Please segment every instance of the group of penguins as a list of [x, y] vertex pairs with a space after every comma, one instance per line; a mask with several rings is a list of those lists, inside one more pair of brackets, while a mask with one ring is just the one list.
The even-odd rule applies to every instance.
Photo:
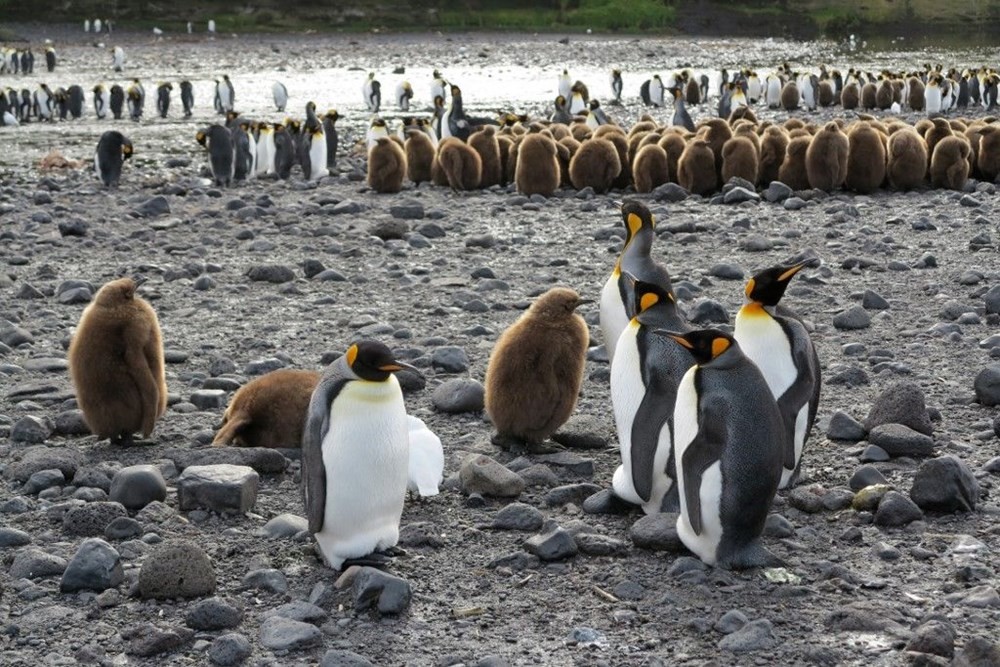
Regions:
[[[760, 543], [766, 517], [777, 490], [792, 485], [799, 474], [804, 444], [815, 420], [821, 383], [819, 361], [807, 329], [796, 314], [779, 303], [793, 276], [820, 261], [811, 251], [755, 274], [745, 286], [746, 303], [737, 315], [733, 333], [690, 327], [676, 300], [668, 270], [652, 257], [656, 221], [646, 205], [631, 198], [623, 203], [624, 244], [600, 296], [600, 325], [611, 366], [611, 395], [621, 455], [610, 489], [616, 499], [647, 512], [678, 511], [677, 530], [684, 544], [706, 563], [728, 568], [771, 566], [780, 561]], [[407, 414], [396, 372], [420, 373], [397, 358], [381, 341], [357, 341], [323, 371], [281, 369], [252, 380], [234, 393], [214, 439], [214, 446], [302, 447], [302, 491], [309, 526], [325, 563], [333, 568], [391, 550], [398, 541], [400, 520], [408, 490], [422, 496], [436, 495], [442, 479], [444, 460], [442, 443], [422, 420]], [[93, 435], [119, 445], [131, 445], [136, 432], [147, 438], [166, 409], [167, 393], [161, 332], [155, 310], [137, 294], [142, 278], [123, 277], [104, 284], [82, 314], [67, 354], [78, 405]], [[532, 447], [543, 443], [572, 416], [583, 379], [589, 339], [588, 327], [576, 310], [585, 300], [570, 288], [556, 286], [543, 294], [499, 337], [488, 362], [484, 384], [486, 410], [496, 431], [494, 443]]]

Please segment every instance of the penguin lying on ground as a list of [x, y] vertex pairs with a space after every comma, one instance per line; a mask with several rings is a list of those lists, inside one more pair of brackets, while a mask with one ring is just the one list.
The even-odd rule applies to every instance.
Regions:
[[234, 394], [223, 416], [222, 423], [212, 442], [213, 446], [233, 445], [252, 447], [285, 447], [292, 448], [301, 446], [303, 428], [312, 394], [320, 379], [320, 372], [305, 370], [281, 369], [266, 374], [247, 383]]

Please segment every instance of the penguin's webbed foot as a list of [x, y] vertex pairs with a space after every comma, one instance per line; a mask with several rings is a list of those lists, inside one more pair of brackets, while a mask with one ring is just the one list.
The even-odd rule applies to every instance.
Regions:
[[130, 447], [134, 445], [135, 441], [133, 435], [130, 433], [122, 433], [115, 436], [111, 436], [109, 439], [109, 443], [115, 446]]
[[378, 552], [374, 552], [365, 556], [344, 560], [340, 568], [341, 572], [352, 566], [371, 567], [382, 569], [392, 563], [393, 557], [384, 553]]
[[547, 454], [563, 451], [565, 448], [561, 445], [552, 441], [533, 442], [525, 440], [516, 436], [508, 434], [502, 434], [498, 432], [492, 435], [491, 439], [491, 443], [504, 450], [518, 455]]
[[783, 567], [787, 564], [756, 541], [738, 551], [718, 560], [718, 567], [735, 570], [742, 570], [756, 568], [764, 568]]

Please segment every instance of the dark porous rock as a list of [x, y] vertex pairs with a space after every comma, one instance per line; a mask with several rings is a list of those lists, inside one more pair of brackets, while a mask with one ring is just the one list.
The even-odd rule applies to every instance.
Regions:
[[15, 482], [24, 483], [36, 472], [49, 469], [59, 469], [66, 479], [72, 479], [83, 457], [77, 448], [59, 448], [40, 446], [27, 448], [19, 461], [8, 464], [4, 471], [4, 475]]
[[874, 427], [869, 434], [869, 442], [881, 448], [892, 457], [907, 456], [931, 456], [934, 452], [934, 442], [932, 438], [916, 431], [909, 427], [899, 424], [891, 423]]
[[349, 650], [336, 649], [332, 649], [325, 653], [318, 667], [374, 667], [373, 663], [362, 656]]
[[124, 540], [138, 537], [142, 535], [142, 525], [135, 519], [128, 517], [118, 517], [110, 522], [105, 529], [104, 538], [111, 540]]
[[536, 531], [541, 529], [544, 521], [544, 516], [536, 507], [523, 503], [516, 502], [507, 505], [498, 512], [490, 525], [493, 529], [504, 530]]
[[993, 364], [982, 370], [978, 373], [974, 381], [974, 388], [977, 402], [985, 406], [993, 406], [1000, 405], [1000, 364]]
[[92, 502], [80, 507], [70, 509], [63, 517], [63, 529], [73, 535], [89, 537], [95, 537], [104, 535], [106, 527], [115, 519], [127, 516], [127, 512], [124, 506], [117, 502]]
[[34, 579], [63, 574], [68, 564], [66, 560], [45, 551], [37, 547], [29, 546], [17, 551], [14, 557], [8, 572], [11, 580], [24, 579]]
[[467, 494], [478, 494], [484, 496], [507, 497], [517, 497], [524, 491], [526, 485], [523, 479], [517, 474], [490, 457], [482, 454], [471, 454], [463, 462], [460, 468], [459, 475], [463, 491]]
[[90, 538], [83, 541], [75, 554], [69, 562], [59, 585], [62, 592], [72, 592], [80, 590], [94, 590], [99, 592], [119, 585], [124, 580], [124, 573], [119, 553], [101, 538]]
[[274, 651], [296, 651], [314, 647], [322, 643], [322, 632], [314, 625], [278, 616], [273, 616], [261, 622], [260, 631], [260, 641], [263, 646]]
[[292, 268], [284, 265], [266, 264], [258, 264], [250, 267], [246, 274], [250, 280], [257, 282], [267, 282], [275, 284], [280, 284], [290, 282], [295, 279], [295, 274]]
[[565, 559], [574, 556], [578, 553], [578, 547], [572, 535], [550, 519], [543, 527], [541, 532], [525, 540], [524, 545], [526, 551], [544, 561], [552, 561]]
[[154, 217], [170, 213], [170, 205], [168, 200], [162, 195], [157, 195], [143, 202], [134, 212], [137, 217]]
[[142, 657], [148, 657], [177, 650], [194, 639], [194, 632], [186, 628], [160, 628], [150, 623], [144, 623], [139, 625], [128, 628], [121, 632], [122, 638], [128, 640], [125, 653]]
[[717, 643], [720, 650], [738, 653], [758, 651], [772, 649], [779, 643], [773, 632], [773, 627], [770, 621], [766, 619], [758, 619], [747, 623], [735, 631], [725, 636]]
[[302, 622], [311, 623], [315, 625], [321, 625], [328, 617], [328, 613], [318, 606], [309, 602], [302, 600], [293, 600], [293, 601], [279, 606], [264, 612], [264, 618], [268, 618], [274, 616], [278, 616]]
[[982, 637], [971, 637], [966, 640], [963, 648], [957, 652], [950, 667], [992, 667], [1000, 664], [1000, 645]]
[[82, 436], [87, 435], [91, 432], [84, 419], [82, 411], [78, 409], [73, 409], [58, 413], [53, 419], [53, 432], [55, 435], [68, 436]]
[[656, 551], [664, 551], [672, 553], [685, 553], [686, 549], [678, 534], [677, 527], [677, 521], [678, 515], [674, 513], [658, 513], [644, 516], [637, 520], [631, 527], [629, 531], [630, 538], [636, 547]]
[[980, 494], [979, 484], [968, 466], [960, 459], [952, 454], [924, 461], [917, 470], [910, 492], [911, 499], [924, 511], [941, 512], [970, 512], [975, 510]]
[[288, 538], [292, 537], [308, 529], [308, 521], [303, 517], [289, 513], [283, 513], [271, 519], [260, 529], [255, 532], [255, 534], [273, 539]]
[[553, 507], [557, 507], [570, 504], [580, 505], [589, 496], [602, 490], [598, 485], [589, 483], [579, 483], [559, 486], [551, 489], [544, 495], [544, 501], [547, 506]]
[[52, 429], [47, 420], [39, 417], [29, 415], [21, 418], [14, 423], [10, 431], [9, 439], [13, 442], [36, 444], [43, 443], [52, 434]]
[[185, 622], [187, 626], [195, 630], [211, 631], [235, 628], [243, 621], [244, 613], [241, 605], [238, 601], [217, 597], [212, 597], [198, 601], [189, 607], [185, 615]]
[[871, 324], [871, 317], [862, 306], [854, 306], [834, 316], [833, 320], [833, 324], [835, 328], [843, 330], [856, 330], [868, 328]]
[[256, 501], [259, 484], [259, 474], [249, 466], [237, 466], [225, 464], [202, 466], [188, 466], [177, 479], [179, 506], [180, 510], [187, 510], [203, 508], [218, 512], [244, 513], [250, 510]]
[[841, 440], [855, 442], [865, 439], [866, 433], [866, 429], [856, 420], [846, 413], [838, 410], [831, 415], [830, 422], [827, 429], [827, 437], [832, 440]]
[[878, 469], [871, 465], [863, 465], [854, 472], [849, 481], [849, 487], [856, 492], [868, 486], [887, 483], [886, 479]]
[[449, 373], [458, 373], [467, 371], [469, 367], [469, 359], [464, 349], [454, 346], [443, 346], [434, 349], [431, 355], [431, 363], [434, 368]]
[[212, 663], [221, 667], [232, 667], [242, 664], [252, 653], [252, 646], [250, 641], [245, 635], [238, 633], [227, 633], [216, 638], [208, 648], [208, 657]]
[[371, 226], [369, 233], [385, 241], [392, 240], [402, 240], [409, 231], [409, 226], [401, 220], [397, 219], [385, 219], [377, 222]]
[[172, 460], [180, 472], [190, 466], [201, 466], [223, 464], [250, 467], [262, 474], [275, 474], [283, 472], [288, 464], [288, 460], [279, 452], [271, 448], [253, 447], [207, 447], [196, 449], [167, 449], [164, 453], [164, 457]]
[[838, 386], [844, 386], [849, 388], [862, 386], [870, 384], [870, 379], [868, 375], [864, 370], [857, 366], [837, 364], [830, 367], [829, 372], [829, 380], [824, 381], [827, 385]]
[[447, 381], [438, 386], [432, 394], [431, 400], [436, 410], [447, 413], [478, 412], [484, 408], [484, 387], [478, 380], [464, 378], [456, 378]]
[[109, 495], [111, 500], [122, 504], [127, 510], [139, 510], [154, 501], [165, 501], [167, 494], [166, 483], [158, 467], [146, 464], [125, 467], [116, 472], [112, 480]]
[[288, 591], [288, 583], [286, 577], [281, 571], [270, 568], [265, 568], [252, 571], [243, 576], [241, 582], [244, 587], [262, 590], [273, 593], [284, 593]]
[[352, 594], [356, 611], [363, 611], [375, 608], [381, 614], [400, 614], [409, 606], [412, 596], [412, 590], [410, 585], [406, 580], [381, 571], [375, 568], [364, 566], [359, 569], [354, 578], [352, 586]]
[[138, 579], [138, 590], [141, 597], [158, 599], [199, 597], [213, 593], [216, 587], [216, 577], [214, 569], [206, 553], [196, 543], [186, 540], [167, 540], [162, 543], [148, 556], [141, 566]]
[[60, 487], [64, 485], [66, 481], [62, 472], [57, 469], [52, 469], [48, 470], [41, 470], [31, 475], [28, 480], [21, 489], [21, 493], [27, 495], [33, 495], [52, 487]]
[[905, 647], [907, 651], [937, 655], [948, 658], [953, 658], [956, 634], [953, 626], [949, 623], [938, 620], [931, 620], [922, 624], [915, 629], [911, 638]]
[[686, 199], [690, 196], [689, 192], [679, 185], [675, 183], [666, 183], [659, 186], [652, 191], [653, 198], [658, 202], [667, 202], [674, 203], [682, 201]]
[[582, 449], [603, 449], [608, 446], [609, 440], [607, 436], [601, 433], [602, 429], [601, 422], [593, 415], [578, 414], [573, 416], [551, 437], [554, 441], [567, 447]]
[[912, 522], [924, 518], [920, 509], [909, 497], [894, 491], [888, 491], [879, 503], [878, 508], [875, 513], [874, 521], [876, 525], [886, 527], [897, 527], [904, 526]]
[[913, 382], [905, 381], [893, 384], [879, 394], [867, 416], [864, 426], [869, 431], [879, 426], [887, 424], [902, 424], [918, 432], [930, 436], [933, 432], [933, 426], [929, 418], [925, 402], [924, 392], [919, 385]]

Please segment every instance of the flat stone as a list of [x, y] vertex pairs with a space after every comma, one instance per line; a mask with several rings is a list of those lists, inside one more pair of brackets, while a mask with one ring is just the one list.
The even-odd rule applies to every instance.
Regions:
[[167, 449], [164, 453], [164, 457], [172, 460], [179, 471], [184, 471], [187, 467], [225, 464], [239, 466], [249, 466], [261, 474], [275, 474], [284, 472], [289, 462], [283, 454], [271, 448], [251, 447], [206, 447], [198, 449]]
[[980, 494], [979, 484], [969, 467], [959, 458], [950, 454], [922, 462], [917, 471], [910, 492], [910, 497], [923, 511], [944, 512], [970, 512], [975, 510]]
[[758, 194], [742, 187], [736, 187], [727, 192], [723, 197], [723, 202], [726, 204], [736, 204], [748, 201], [759, 202], [761, 198]]
[[51, 435], [52, 429], [46, 420], [39, 417], [29, 415], [21, 418], [15, 422], [10, 431], [9, 439], [13, 442], [36, 444], [41, 444]]
[[742, 280], [745, 275], [745, 271], [739, 266], [732, 264], [723, 263], [714, 265], [709, 269], [709, 275], [715, 277], [725, 280]]
[[11, 580], [24, 579], [35, 579], [63, 574], [68, 564], [66, 560], [47, 552], [40, 548], [32, 546], [27, 546], [17, 551], [8, 572]]
[[128, 639], [125, 653], [142, 657], [148, 657], [177, 650], [189, 642], [195, 637], [193, 631], [185, 628], [160, 628], [148, 623], [144, 623], [137, 626], [132, 626], [121, 633], [123, 638]]
[[214, 592], [216, 587], [216, 577], [214, 569], [207, 555], [196, 543], [186, 540], [166, 540], [147, 556], [140, 569], [138, 580], [138, 590], [141, 597], [159, 599], [200, 597]]
[[434, 349], [431, 355], [431, 363], [434, 368], [449, 373], [461, 373], [467, 371], [469, 367], [469, 359], [464, 349], [454, 346], [443, 346]]
[[308, 529], [308, 521], [303, 517], [289, 513], [284, 513], [273, 518], [266, 523], [262, 528], [255, 532], [255, 534], [273, 539], [290, 538]]
[[322, 632], [314, 625], [278, 616], [273, 616], [261, 622], [260, 631], [260, 641], [263, 646], [274, 651], [299, 651], [319, 645], [322, 640]]
[[600, 422], [595, 416], [584, 414], [575, 414], [551, 437], [556, 442], [567, 447], [579, 449], [603, 449], [607, 447], [610, 439], [604, 433]]
[[189, 607], [185, 615], [185, 622], [187, 626], [195, 630], [206, 631], [213, 631], [238, 627], [243, 620], [244, 616], [242, 605], [237, 601], [218, 597], [212, 597], [198, 601]]
[[326, 652], [320, 662], [319, 667], [374, 667], [373, 663], [362, 656], [349, 650], [333, 649]]
[[483, 496], [510, 497], [519, 496], [524, 490], [526, 485], [523, 479], [518, 475], [487, 455], [481, 454], [471, 454], [463, 462], [460, 468], [459, 475], [463, 491], [467, 494], [477, 493]]
[[153, 465], [136, 465], [120, 469], [114, 476], [111, 482], [109, 497], [113, 501], [121, 503], [127, 510], [140, 510], [152, 501], [164, 501], [167, 496], [167, 488], [166, 483], [159, 468]]
[[484, 387], [479, 381], [467, 378], [456, 378], [448, 380], [437, 387], [432, 394], [431, 400], [436, 410], [447, 413], [480, 412], [484, 407]]
[[854, 306], [834, 316], [833, 320], [833, 324], [835, 328], [843, 330], [856, 330], [868, 328], [871, 324], [871, 317], [862, 306]]
[[849, 481], [849, 487], [856, 492], [868, 486], [879, 484], [887, 484], [887, 480], [878, 469], [871, 465], [863, 465], [854, 472]]
[[177, 480], [179, 507], [182, 511], [203, 508], [218, 512], [246, 513], [254, 506], [259, 486], [259, 474], [249, 466], [237, 466], [225, 464], [193, 466], [186, 467]]
[[1000, 664], [1000, 645], [980, 637], [968, 637], [963, 648], [957, 651], [951, 667], [991, 667]]
[[64, 485], [66, 480], [62, 472], [57, 469], [50, 469], [48, 470], [42, 470], [32, 474], [21, 489], [21, 493], [27, 495], [33, 495], [52, 487], [60, 487]]
[[685, 553], [687, 550], [680, 538], [677, 529], [677, 523], [678, 515], [674, 513], [658, 513], [644, 516], [637, 520], [631, 527], [629, 531], [630, 538], [636, 547], [656, 551], [664, 551], [672, 553]]
[[301, 600], [295, 600], [278, 607], [264, 612], [264, 618], [268, 618], [272, 616], [279, 616], [293, 620], [320, 625], [327, 619], [328, 615], [326, 611], [314, 604]]
[[654, 189], [652, 193], [653, 198], [658, 202], [670, 202], [674, 203], [682, 201], [689, 197], [690, 193], [679, 185], [675, 183], [666, 183]]
[[226, 407], [226, 398], [227, 392], [221, 389], [200, 389], [193, 392], [189, 397], [190, 402], [203, 411], [220, 409]]
[[412, 591], [409, 583], [401, 578], [391, 575], [374, 568], [365, 566], [360, 568], [353, 579], [352, 594], [356, 611], [363, 611], [374, 608], [381, 614], [400, 614], [409, 606], [412, 596]]
[[24, 546], [30, 544], [32, 539], [29, 533], [12, 527], [0, 526], [0, 549]]
[[80, 451], [75, 448], [61, 448], [41, 446], [34, 446], [25, 450], [20, 460], [8, 464], [3, 473], [8, 479], [24, 484], [34, 473], [48, 469], [59, 469], [66, 479], [72, 479], [82, 459]]
[[866, 429], [856, 420], [846, 413], [838, 410], [831, 415], [830, 422], [827, 429], [827, 437], [832, 440], [841, 440], [855, 442], [865, 439], [866, 433]]
[[920, 653], [936, 655], [951, 659], [954, 655], [956, 633], [953, 626], [949, 623], [938, 620], [931, 620], [922, 624], [915, 629], [911, 638], [906, 646], [906, 650]]
[[281, 571], [270, 568], [264, 568], [249, 572], [243, 576], [241, 582], [245, 587], [267, 591], [268, 592], [281, 594], [288, 591], [288, 583], [286, 577]]
[[574, 538], [580, 552], [593, 556], [602, 556], [623, 557], [628, 554], [628, 545], [622, 540], [607, 536], [594, 533], [579, 533]]
[[170, 213], [170, 205], [168, 200], [162, 195], [157, 195], [143, 202], [135, 211], [138, 217], [154, 217]]
[[61, 592], [72, 592], [80, 590], [92, 590], [100, 592], [117, 586], [124, 580], [124, 573], [119, 552], [101, 538], [90, 538], [83, 541], [69, 562], [61, 580], [60, 587]]
[[542, 532], [525, 540], [524, 545], [526, 551], [544, 561], [552, 561], [565, 559], [577, 555], [578, 547], [572, 535], [553, 521], [549, 521], [543, 528]]
[[544, 521], [544, 516], [536, 507], [523, 503], [511, 503], [501, 509], [495, 516], [491, 524], [492, 528], [502, 530], [536, 531], [541, 529]]
[[580, 483], [578, 484], [570, 484], [558, 486], [549, 490], [544, 497], [544, 504], [550, 507], [560, 507], [569, 504], [580, 505], [584, 502], [586, 498], [602, 490], [598, 485], [589, 483]]
[[772, 181], [763, 193], [764, 199], [769, 202], [774, 203], [782, 202], [792, 196], [794, 191], [787, 185], [779, 181]]
[[284, 265], [264, 264], [250, 266], [246, 274], [251, 281], [260, 282], [266, 282], [274, 284], [280, 284], [290, 282], [295, 279], [295, 274], [292, 268]]
[[766, 619], [760, 619], [747, 623], [737, 630], [721, 639], [718, 643], [719, 650], [741, 653], [773, 649], [779, 642], [773, 632], [773, 627], [770, 621]]
[[539, 455], [535, 457], [538, 462], [552, 466], [556, 466], [576, 476], [587, 477], [592, 477], [594, 473], [594, 463], [593, 459], [583, 457], [573, 452], [567, 451], [560, 451], [550, 454]]
[[904, 456], [931, 456], [934, 451], [934, 442], [932, 438], [916, 431], [909, 427], [893, 423], [876, 426], [869, 432], [869, 443], [880, 447], [893, 457]]

